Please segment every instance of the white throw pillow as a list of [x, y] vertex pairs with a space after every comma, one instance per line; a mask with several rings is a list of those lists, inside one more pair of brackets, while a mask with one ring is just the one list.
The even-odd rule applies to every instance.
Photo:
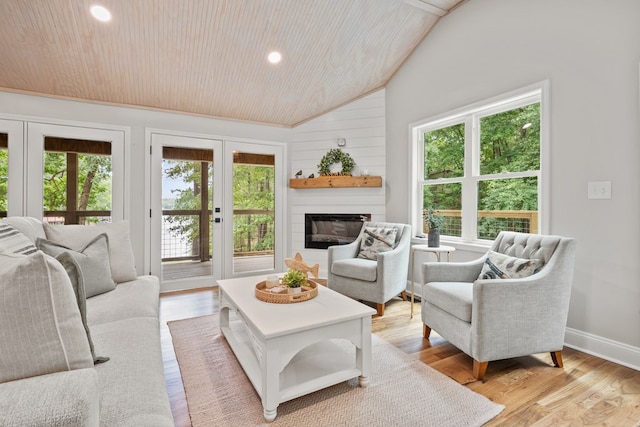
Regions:
[[38, 219], [31, 217], [14, 216], [12, 217], [8, 217], [3, 220], [6, 223], [12, 226], [22, 233], [34, 244], [38, 237], [42, 238], [46, 237], [44, 230], [42, 221]]
[[44, 253], [38, 251], [28, 256], [7, 254], [0, 254], [0, 336], [1, 347], [10, 351], [0, 351], [0, 383], [14, 380], [63, 371], [93, 367], [93, 359], [87, 337], [70, 280], [63, 266], [57, 261]]
[[45, 223], [44, 227], [47, 239], [77, 251], [81, 250], [85, 247], [100, 234], [106, 233], [109, 240], [110, 266], [112, 279], [117, 283], [131, 281], [137, 279], [137, 273], [135, 267], [134, 257], [129, 234], [129, 225], [128, 221], [119, 221], [119, 222], [95, 225], [52, 225]]
[[5, 221], [0, 221], [0, 252], [19, 254], [26, 255], [36, 252], [37, 248], [33, 244], [25, 235], [9, 224]]
[[514, 279], [527, 277], [537, 272], [543, 265], [542, 261], [538, 259], [524, 259], [510, 256], [493, 251], [489, 251], [486, 258], [481, 272], [478, 278], [479, 280], [486, 279]]

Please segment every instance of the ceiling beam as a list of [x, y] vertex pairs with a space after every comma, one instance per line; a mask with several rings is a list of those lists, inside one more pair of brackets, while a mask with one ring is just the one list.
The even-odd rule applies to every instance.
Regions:
[[423, 10], [430, 13], [437, 15], [441, 17], [446, 15], [449, 12], [432, 4], [425, 0], [401, 0], [407, 4]]

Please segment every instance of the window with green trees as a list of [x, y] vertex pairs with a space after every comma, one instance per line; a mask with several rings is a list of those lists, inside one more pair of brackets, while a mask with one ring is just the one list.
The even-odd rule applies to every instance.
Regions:
[[235, 153], [233, 169], [233, 203], [234, 217], [233, 221], [234, 253], [272, 253], [274, 249], [275, 235], [274, 225], [275, 221], [275, 181], [274, 156], [248, 153]]
[[85, 224], [111, 221], [112, 197], [111, 146], [110, 142], [77, 140], [61, 138], [47, 137], [45, 141], [43, 180], [43, 216], [46, 221], [51, 222], [69, 224]]
[[419, 211], [418, 218], [431, 208], [445, 216], [445, 225], [440, 234], [468, 241], [494, 239], [499, 232], [503, 230], [538, 233], [540, 229], [541, 169], [541, 103], [542, 90], [539, 89], [503, 100], [493, 100], [489, 105], [478, 105], [417, 127], [416, 153], [420, 161], [414, 162], [419, 180], [418, 200], [413, 201]]

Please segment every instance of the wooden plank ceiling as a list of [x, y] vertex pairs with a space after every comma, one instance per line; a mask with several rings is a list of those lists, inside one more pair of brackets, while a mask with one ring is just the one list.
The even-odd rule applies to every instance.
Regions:
[[[188, 113], [214, 117], [284, 126], [294, 126], [383, 87], [397, 69], [438, 20], [465, 0], [1, 0], [0, 8], [0, 89]], [[111, 11], [113, 18], [107, 24], [91, 18], [89, 7], [99, 2]], [[266, 58], [273, 49], [281, 52], [284, 59], [277, 65], [270, 65]]]

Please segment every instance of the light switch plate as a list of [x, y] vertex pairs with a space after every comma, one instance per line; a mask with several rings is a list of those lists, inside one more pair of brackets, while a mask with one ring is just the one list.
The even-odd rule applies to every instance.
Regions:
[[611, 199], [611, 181], [605, 181], [603, 182], [588, 182], [588, 199]]

